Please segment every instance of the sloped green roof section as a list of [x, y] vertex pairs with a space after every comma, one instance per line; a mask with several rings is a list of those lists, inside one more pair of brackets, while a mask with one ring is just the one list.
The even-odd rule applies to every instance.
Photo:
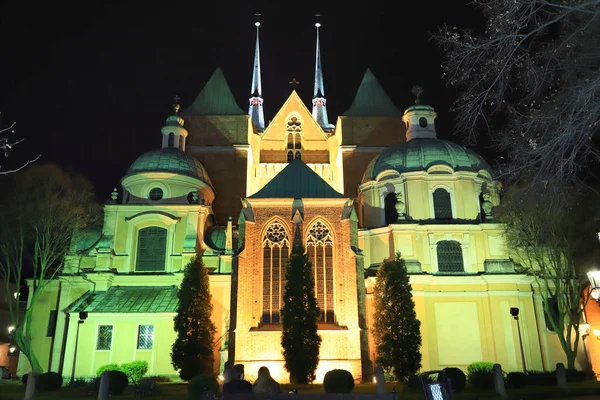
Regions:
[[209, 176], [202, 164], [192, 156], [177, 148], [160, 148], [144, 153], [133, 162], [127, 172], [126, 177], [137, 173], [148, 172], [169, 172], [184, 175], [198, 179], [212, 186]]
[[77, 304], [68, 311], [70, 312], [111, 313], [171, 313], [176, 312], [178, 302], [177, 293], [179, 288], [172, 286], [161, 287], [113, 286], [106, 291], [88, 294], [87, 298], [82, 302]]
[[336, 191], [316, 173], [307, 166], [302, 160], [297, 158], [290, 163], [268, 183], [260, 190], [248, 198], [345, 198], [344, 195]]
[[183, 116], [211, 116], [234, 115], [248, 115], [237, 104], [221, 69], [218, 67], [195, 100], [191, 105], [179, 114]]
[[369, 68], [367, 69], [351, 106], [342, 116], [396, 116], [400, 117], [403, 115], [401, 111], [395, 107]]
[[433, 165], [447, 165], [455, 171], [466, 171], [477, 172], [481, 170], [491, 171], [489, 166], [482, 157], [473, 151], [450, 141], [428, 138], [416, 138], [404, 143], [397, 144], [383, 151], [370, 162], [363, 177], [362, 183], [374, 180], [382, 172], [386, 170], [394, 170], [398, 172], [425, 171]]

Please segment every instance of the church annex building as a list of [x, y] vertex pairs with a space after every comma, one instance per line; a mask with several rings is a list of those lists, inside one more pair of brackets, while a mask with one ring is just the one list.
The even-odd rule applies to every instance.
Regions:
[[[255, 379], [259, 367], [267, 366], [276, 380], [288, 383], [280, 343], [284, 270], [294, 240], [301, 240], [313, 264], [316, 295], [321, 312], [319, 334], [322, 338], [317, 382], [331, 369], [348, 369], [355, 378], [372, 379], [376, 357], [371, 330], [374, 310], [373, 293], [376, 271], [383, 261], [400, 252], [407, 263], [417, 315], [421, 322], [423, 371], [451, 367], [464, 368], [473, 361], [496, 361], [507, 371], [522, 371], [518, 329], [509, 309], [518, 306], [527, 369], [550, 370], [565, 359], [555, 333], [546, 328], [541, 302], [529, 277], [518, 273], [503, 241], [502, 226], [495, 221], [491, 210], [500, 200], [486, 160], [458, 144], [436, 138], [434, 108], [417, 102], [403, 111], [394, 106], [370, 70], [366, 71], [350, 109], [334, 119], [329, 120], [319, 50], [319, 23], [317, 29], [314, 94], [309, 108], [294, 90], [268, 125], [263, 115], [258, 22], [254, 66], [248, 109], [242, 109], [235, 102], [222, 71], [218, 68], [193, 103], [179, 112], [179, 104], [156, 134], [156, 149], [140, 155], [123, 176], [120, 189], [104, 207], [104, 224], [75, 245], [77, 253], [68, 257], [60, 280], [53, 281], [37, 305], [31, 328], [34, 349], [43, 368], [71, 377], [77, 345], [76, 377], [91, 377], [101, 365], [146, 360], [149, 365], [148, 375], [178, 376], [171, 365], [170, 350], [176, 336], [172, 326], [183, 268], [195, 254], [201, 254], [210, 275], [214, 322], [217, 328], [214, 373], [220, 373], [226, 360], [244, 364], [248, 380]], [[19, 361], [19, 376], [31, 370], [23, 355]], [[88, 315], [80, 325], [80, 312]], [[583, 353], [579, 365], [587, 365]]]

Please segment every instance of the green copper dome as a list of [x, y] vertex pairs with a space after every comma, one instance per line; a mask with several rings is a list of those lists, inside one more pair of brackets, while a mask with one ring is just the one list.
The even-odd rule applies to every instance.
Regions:
[[447, 165], [455, 171], [469, 171], [476, 172], [483, 170], [490, 172], [490, 168], [483, 158], [473, 151], [452, 142], [430, 138], [416, 138], [404, 143], [397, 144], [383, 151], [370, 162], [363, 177], [362, 183], [375, 179], [382, 172], [386, 170], [394, 170], [400, 173], [416, 171], [425, 171], [433, 165]]
[[148, 172], [169, 172], [183, 175], [198, 179], [212, 186], [210, 179], [206, 171], [200, 162], [193, 157], [189, 155], [177, 148], [162, 148], [147, 152], [136, 159], [127, 171], [126, 177], [139, 173]]

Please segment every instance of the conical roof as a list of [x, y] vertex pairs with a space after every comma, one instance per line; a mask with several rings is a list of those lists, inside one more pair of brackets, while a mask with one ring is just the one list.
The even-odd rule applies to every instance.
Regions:
[[211, 77], [195, 100], [190, 106], [180, 113], [180, 115], [187, 116], [208, 116], [231, 115], [247, 115], [237, 104], [221, 69], [218, 67]]
[[335, 190], [315, 172], [307, 166], [304, 162], [297, 158], [290, 163], [259, 191], [253, 195], [249, 196], [250, 199], [255, 198], [345, 198], [345, 196]]
[[364, 75], [353, 102], [350, 108], [341, 116], [402, 116], [402, 112], [397, 108], [393, 104], [369, 68]]

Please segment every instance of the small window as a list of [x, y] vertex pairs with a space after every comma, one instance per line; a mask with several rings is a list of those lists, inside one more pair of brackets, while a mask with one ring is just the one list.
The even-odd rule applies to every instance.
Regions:
[[296, 159], [300, 159], [301, 161], [301, 153], [300, 151], [296, 151], [295, 156]]
[[295, 149], [300, 149], [302, 148], [301, 143], [301, 138], [300, 134], [296, 134], [295, 137]]
[[419, 124], [422, 128], [426, 128], [428, 124], [427, 119], [428, 118], [422, 117], [419, 120]]
[[100, 325], [98, 328], [97, 341], [96, 350], [110, 350], [112, 342], [113, 325]]
[[554, 332], [554, 328], [551, 326], [553, 321], [557, 326], [559, 319], [560, 312], [559, 314], [557, 296], [555, 295], [544, 300], [547, 304], [550, 311], [550, 314], [547, 313], [545, 309], [543, 309], [544, 315], [545, 325], [547, 330]]
[[290, 150], [287, 154], [287, 162], [290, 163], [293, 161], [294, 157], [292, 150], [291, 152]]
[[51, 310], [50, 312], [49, 319], [46, 336], [49, 337], [54, 337], [55, 335], [56, 326], [57, 320], [57, 310]]
[[157, 201], [162, 199], [163, 197], [163, 190], [160, 188], [154, 188], [150, 190], [149, 195], [149, 199], [153, 201]]
[[138, 329], [138, 340], [137, 349], [152, 349], [153, 343], [154, 325], [140, 325]]
[[168, 140], [168, 147], [174, 147], [174, 143], [175, 137], [174, 133], [169, 133]]
[[464, 267], [461, 244], [456, 241], [449, 241], [445, 240], [437, 243], [437, 249], [438, 271], [441, 272], [464, 272]]
[[434, 218], [437, 220], [448, 220], [453, 218], [452, 211], [452, 207], [451, 202], [450, 193], [444, 189], [438, 187], [433, 193]]
[[287, 148], [289, 149], [293, 149], [294, 147], [294, 143], [293, 134], [291, 133], [288, 134], [288, 139]]

